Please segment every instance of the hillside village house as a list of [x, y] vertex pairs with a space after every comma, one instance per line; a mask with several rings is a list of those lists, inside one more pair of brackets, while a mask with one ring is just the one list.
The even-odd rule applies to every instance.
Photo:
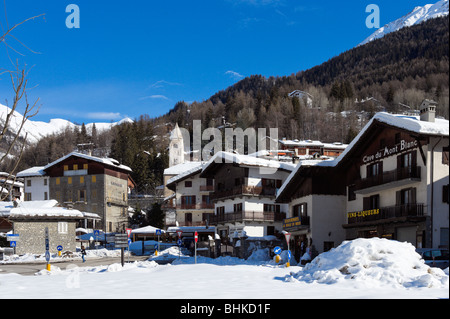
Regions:
[[276, 202], [289, 204], [287, 217], [283, 222], [283, 230], [291, 234], [290, 247], [294, 257], [298, 261], [304, 255], [308, 247], [313, 248], [313, 253], [317, 254], [328, 250], [340, 244], [345, 238], [345, 230], [341, 227], [345, 221], [344, 217], [346, 188], [344, 184], [345, 174], [334, 170], [334, 160], [307, 160], [301, 161], [278, 192]]
[[210, 194], [214, 189], [214, 182], [212, 178], [201, 178], [200, 174], [203, 168], [201, 161], [196, 164], [193, 168], [189, 169], [182, 173], [169, 179], [167, 183], [167, 188], [168, 188], [176, 193], [173, 203], [176, 208], [176, 223], [180, 226], [206, 226], [210, 218], [214, 213], [214, 205], [210, 198]]
[[49, 190], [49, 178], [46, 174], [44, 170], [44, 166], [38, 166], [23, 170], [16, 175], [24, 180], [24, 201], [48, 200], [50, 191]]
[[27, 199], [32, 200], [39, 199], [44, 196], [48, 186], [48, 198], [57, 200], [61, 205], [85, 212], [93, 213], [100, 216], [100, 220], [92, 219], [88, 228], [94, 228], [109, 232], [124, 231], [127, 224], [128, 195], [130, 184], [129, 175], [132, 171], [129, 167], [120, 164], [114, 159], [97, 157], [75, 152], [73, 152], [43, 167], [36, 167], [19, 173], [25, 180]]
[[418, 247], [448, 247], [449, 211], [448, 203], [449, 167], [448, 153], [449, 145], [449, 121], [434, 118], [434, 103], [425, 100], [421, 107], [421, 117], [377, 113], [368, 123], [337, 160], [314, 163], [301, 162], [278, 194], [277, 202], [289, 202], [289, 215], [284, 224], [284, 230], [294, 233], [291, 238], [293, 247], [300, 241], [313, 246], [319, 252], [325, 251], [340, 244], [345, 239], [379, 237], [407, 241]]
[[295, 168], [295, 164], [267, 160], [245, 155], [239, 155], [226, 152], [218, 152], [206, 163], [200, 176], [204, 178], [214, 178], [214, 191], [211, 195], [211, 199], [214, 203], [215, 213], [210, 220], [211, 225], [216, 226], [217, 232], [223, 241], [236, 232], [240, 235], [245, 234], [252, 237], [260, 237], [275, 234], [282, 231], [282, 222], [286, 215], [288, 204], [274, 204], [276, 193], [291, 172]]

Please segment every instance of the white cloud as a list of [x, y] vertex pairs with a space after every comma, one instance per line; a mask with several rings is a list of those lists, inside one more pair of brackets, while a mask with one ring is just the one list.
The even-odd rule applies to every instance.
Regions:
[[86, 114], [86, 118], [92, 119], [103, 120], [112, 120], [121, 119], [122, 117], [123, 116], [119, 113], [117, 112], [90, 112]]
[[237, 72], [230, 70], [229, 70], [224, 73], [228, 75], [229, 75], [234, 79], [240, 79], [244, 78], [244, 75], [242, 75]]
[[149, 95], [151, 96], [147, 96], [139, 98], [139, 100], [154, 99], [158, 99], [169, 100], [169, 98], [163, 95]]
[[161, 88], [167, 86], [182, 86], [182, 84], [177, 82], [172, 82], [164, 80], [160, 80], [150, 85], [149, 84], [149, 88]]

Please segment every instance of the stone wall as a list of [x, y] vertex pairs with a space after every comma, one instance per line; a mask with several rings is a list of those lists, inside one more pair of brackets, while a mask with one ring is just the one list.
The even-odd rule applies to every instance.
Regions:
[[[76, 224], [75, 220], [66, 221], [62, 220], [16, 220], [14, 223], [14, 233], [19, 235], [20, 239], [17, 243], [16, 254], [22, 255], [27, 253], [36, 254], [45, 254], [45, 228], [48, 227], [49, 233], [49, 250], [51, 254], [57, 253], [57, 246], [60, 245], [63, 247], [63, 251], [76, 251], [76, 237], [75, 232]], [[58, 231], [58, 223], [67, 223], [67, 228], [62, 224], [61, 224]]]

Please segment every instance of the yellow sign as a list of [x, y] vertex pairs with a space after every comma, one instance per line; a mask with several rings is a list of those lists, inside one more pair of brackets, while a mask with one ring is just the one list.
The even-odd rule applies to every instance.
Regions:
[[380, 213], [380, 209], [371, 209], [373, 210], [368, 210], [356, 212], [352, 212], [347, 214], [348, 216], [348, 218], [365, 217], [373, 215], [377, 215]]
[[286, 219], [283, 220], [283, 229], [291, 228], [299, 226], [301, 226], [301, 221], [299, 216], [295, 217]]

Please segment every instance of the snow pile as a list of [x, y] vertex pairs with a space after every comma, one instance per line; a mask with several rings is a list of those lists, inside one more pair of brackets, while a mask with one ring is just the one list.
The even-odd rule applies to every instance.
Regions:
[[400, 287], [407, 288], [449, 288], [449, 277], [440, 268], [432, 268], [425, 264], [420, 255], [415, 252], [415, 247], [408, 243], [401, 243], [397, 241], [375, 238], [371, 239], [359, 239], [344, 242], [338, 247], [327, 252], [321, 254], [296, 274], [287, 275], [286, 281], [298, 281], [310, 283], [314, 282], [326, 284], [337, 284], [351, 281], [358, 284], [362, 283], [371, 287], [388, 285], [396, 288]]

